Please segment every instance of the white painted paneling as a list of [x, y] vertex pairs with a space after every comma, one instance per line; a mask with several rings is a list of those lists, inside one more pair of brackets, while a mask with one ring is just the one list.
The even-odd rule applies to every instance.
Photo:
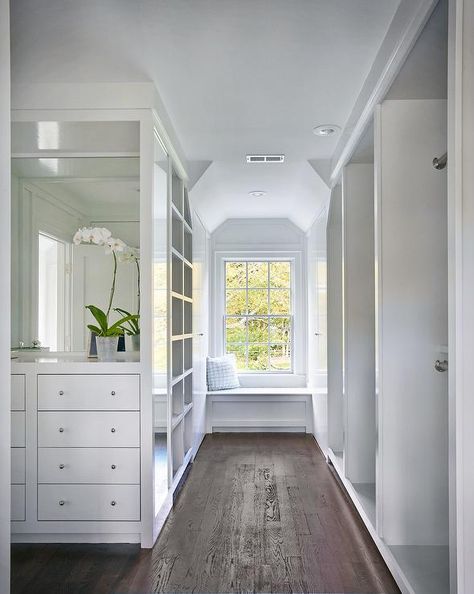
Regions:
[[375, 405], [375, 310], [374, 247], [374, 167], [370, 164], [349, 164], [343, 170], [343, 257], [344, 265], [343, 276], [344, 340], [343, 369], [344, 383], [343, 387], [345, 424], [344, 447], [344, 458], [346, 477], [354, 483], [373, 483], [375, 479], [376, 424]]
[[207, 382], [206, 377], [206, 358], [208, 353], [209, 333], [209, 242], [206, 230], [198, 216], [194, 215], [193, 220], [193, 337], [193, 372], [192, 376], [193, 386], [193, 430], [194, 436], [193, 440], [194, 454], [199, 446], [206, 431], [205, 423]]
[[342, 189], [339, 184], [332, 190], [327, 226], [327, 262], [328, 276], [327, 280], [328, 292], [328, 409], [328, 443], [330, 448], [336, 452], [342, 451], [343, 446], [343, 323], [342, 284], [343, 280], [342, 243]]
[[323, 452], [327, 452], [328, 446], [328, 408], [327, 385], [327, 251], [326, 235], [327, 215], [326, 209], [313, 224], [308, 234], [307, 245], [307, 269], [308, 277], [307, 281], [308, 297], [308, 372], [309, 384], [314, 390], [312, 397], [313, 426], [315, 438]]
[[381, 503], [379, 510], [379, 529], [388, 545], [443, 545], [448, 543], [448, 417], [447, 374], [435, 371], [434, 364], [437, 359], [445, 359], [448, 336], [446, 171], [436, 171], [430, 161], [446, 151], [446, 102], [437, 100], [406, 101], [385, 101], [376, 115], [376, 257], [378, 281], [377, 292], [377, 356], [379, 435], [379, 447], [377, 492]]

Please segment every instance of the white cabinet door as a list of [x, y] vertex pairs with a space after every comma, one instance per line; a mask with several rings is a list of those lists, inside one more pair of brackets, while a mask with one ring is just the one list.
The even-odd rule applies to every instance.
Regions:
[[97, 521], [140, 521], [140, 486], [136, 485], [38, 485], [38, 520]]
[[38, 448], [38, 483], [65, 483], [120, 484], [140, 484], [140, 452], [139, 448]]
[[56, 412], [38, 412], [38, 447], [139, 447], [140, 439], [140, 421], [138, 412]]
[[139, 375], [81, 375], [65, 374], [63, 375], [38, 375], [38, 410], [139, 410]]

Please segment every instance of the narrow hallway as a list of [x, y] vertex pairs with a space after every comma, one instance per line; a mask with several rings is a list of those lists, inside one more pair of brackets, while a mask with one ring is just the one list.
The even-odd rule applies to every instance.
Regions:
[[[186, 484], [153, 550], [149, 552], [129, 547], [109, 545], [77, 545], [58, 547], [54, 545], [15, 545], [13, 549], [13, 594], [29, 593], [34, 582], [36, 594], [54, 591], [55, 578], [63, 574], [63, 586], [68, 593], [91, 592], [112, 593], [177, 592], [291, 592], [373, 594], [395, 594], [398, 589], [358, 516], [339, 487], [312, 436], [297, 434], [208, 434], [202, 445]], [[33, 577], [32, 559], [41, 560]], [[29, 575], [28, 583], [21, 580], [24, 575]], [[91, 553], [97, 563], [89, 563]], [[98, 587], [97, 570], [102, 575]], [[28, 554], [33, 549], [38, 549], [35, 555]]]

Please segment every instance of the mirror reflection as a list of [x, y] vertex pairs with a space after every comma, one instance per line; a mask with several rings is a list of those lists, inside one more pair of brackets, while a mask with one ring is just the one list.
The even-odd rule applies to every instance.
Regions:
[[90, 346], [90, 325], [100, 325], [100, 319], [85, 307], [92, 304], [104, 312], [109, 311], [109, 327], [125, 316], [125, 340], [118, 350], [136, 350], [139, 346], [139, 320], [136, 316], [140, 309], [139, 226], [139, 157], [75, 158], [13, 158], [12, 166], [12, 348], [41, 348], [52, 351], [86, 352]]

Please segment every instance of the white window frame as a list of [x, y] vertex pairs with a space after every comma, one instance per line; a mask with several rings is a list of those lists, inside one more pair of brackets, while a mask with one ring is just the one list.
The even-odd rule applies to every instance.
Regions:
[[213, 342], [211, 352], [217, 356], [225, 354], [225, 328], [224, 324], [225, 308], [225, 262], [230, 261], [291, 261], [291, 288], [292, 350], [292, 370], [259, 370], [239, 371], [239, 375], [248, 377], [265, 376], [291, 376], [306, 375], [306, 339], [304, 330], [306, 317], [305, 287], [302, 272], [302, 259], [303, 255], [301, 251], [253, 251], [249, 252], [237, 251], [217, 251], [214, 256], [214, 282], [210, 313], [213, 326]]

